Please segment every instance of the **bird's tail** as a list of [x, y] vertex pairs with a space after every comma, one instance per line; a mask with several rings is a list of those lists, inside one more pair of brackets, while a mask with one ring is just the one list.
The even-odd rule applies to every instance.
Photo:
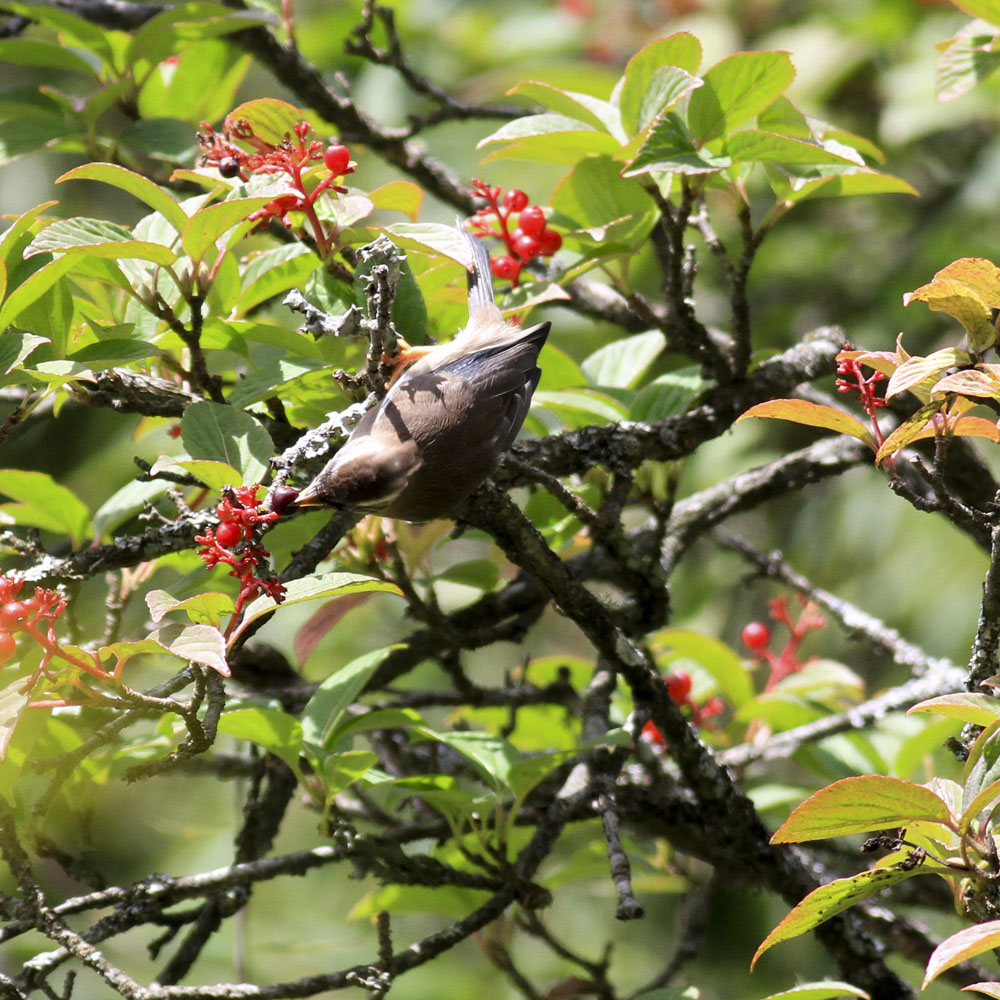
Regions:
[[489, 253], [482, 241], [467, 230], [462, 229], [469, 242], [472, 254], [473, 268], [467, 275], [468, 296], [470, 317], [480, 317], [484, 319], [494, 319], [500, 317], [496, 306], [492, 282]]

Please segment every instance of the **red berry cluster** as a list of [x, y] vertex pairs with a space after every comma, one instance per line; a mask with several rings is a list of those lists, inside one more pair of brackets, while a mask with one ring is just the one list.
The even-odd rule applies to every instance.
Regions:
[[[528, 261], [540, 256], [549, 257], [561, 248], [562, 238], [555, 230], [547, 228], [546, 219], [543, 209], [536, 205], [530, 205], [527, 194], [519, 189], [510, 189], [502, 199], [500, 186], [492, 187], [480, 180], [473, 179], [472, 184], [477, 194], [486, 201], [486, 205], [479, 209], [471, 221], [472, 227], [478, 237], [493, 235], [503, 240], [508, 253], [490, 261], [492, 273], [502, 280], [510, 280], [513, 287], [517, 286], [521, 270]], [[517, 225], [511, 229], [511, 217], [517, 215]], [[495, 217], [498, 227], [494, 228], [491, 217]]]
[[871, 422], [875, 439], [878, 446], [882, 445], [883, 437], [876, 415], [878, 409], [887, 405], [885, 399], [876, 395], [876, 384], [886, 380], [886, 376], [883, 372], [876, 370], [869, 376], [865, 376], [858, 358], [863, 352], [853, 351], [846, 347], [837, 357], [837, 371], [836, 388], [839, 393], [857, 392], [857, 397]]
[[[271, 219], [277, 219], [290, 229], [289, 212], [298, 211], [304, 213], [309, 221], [320, 252], [325, 253], [331, 246], [331, 237], [315, 213], [314, 206], [316, 200], [325, 190], [345, 194], [348, 189], [335, 183], [336, 179], [353, 172], [349, 148], [340, 144], [325, 145], [317, 139], [310, 139], [311, 126], [303, 120], [294, 125], [295, 138], [287, 134], [277, 146], [258, 137], [249, 121], [227, 117], [221, 135], [203, 121], [197, 137], [202, 150], [200, 165], [215, 166], [222, 177], [248, 180], [251, 174], [271, 175], [286, 174], [296, 193], [279, 196], [247, 217], [262, 227]], [[303, 173], [321, 161], [328, 172], [312, 190], [308, 189]], [[236, 142], [252, 147], [249, 152]]]
[[[668, 694], [673, 702], [688, 713], [694, 726], [709, 728], [710, 724], [706, 721], [721, 714], [724, 709], [724, 701], [718, 696], [711, 696], [703, 704], [699, 705], [691, 699], [692, 677], [685, 671], [678, 671], [661, 678], [667, 686]], [[664, 738], [658, 727], [650, 720], [643, 726], [642, 735], [655, 744], [661, 746], [665, 744]]]
[[793, 621], [786, 597], [782, 595], [769, 601], [770, 618], [775, 622], [783, 625], [789, 630], [789, 638], [780, 654], [776, 654], [769, 649], [772, 633], [769, 625], [758, 621], [749, 622], [742, 630], [741, 638], [745, 646], [753, 653], [756, 660], [768, 663], [770, 673], [764, 691], [769, 691], [785, 677], [801, 671], [809, 661], [802, 661], [799, 656], [799, 647], [809, 632], [819, 630], [827, 625], [826, 617], [819, 613], [817, 604], [800, 594], [796, 597], [802, 609]]
[[23, 632], [32, 636], [44, 646], [54, 645], [56, 641], [55, 632], [55, 622], [66, 607], [65, 599], [57, 592], [38, 587], [34, 589], [34, 595], [20, 600], [19, 596], [24, 580], [14, 577], [0, 577], [0, 664], [8, 662], [15, 654], [17, 645], [14, 633]]
[[217, 527], [207, 529], [204, 535], [195, 536], [195, 541], [204, 546], [198, 554], [209, 568], [221, 563], [232, 566], [230, 575], [240, 580], [240, 591], [236, 601], [235, 610], [226, 632], [227, 637], [238, 623], [245, 605], [262, 592], [279, 603], [284, 595], [284, 586], [276, 577], [262, 577], [257, 575], [257, 569], [269, 559], [270, 552], [257, 544], [258, 525], [272, 523], [280, 516], [277, 511], [263, 511], [257, 498], [259, 484], [250, 486], [224, 490], [222, 501], [215, 507], [219, 522]]

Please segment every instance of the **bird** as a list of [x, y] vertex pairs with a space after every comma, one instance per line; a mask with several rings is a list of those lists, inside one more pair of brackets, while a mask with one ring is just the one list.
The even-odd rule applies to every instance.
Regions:
[[328, 506], [420, 523], [449, 515], [490, 476], [522, 426], [541, 373], [537, 360], [551, 327], [547, 321], [523, 329], [505, 320], [495, 302], [488, 253], [480, 239], [461, 229], [471, 245], [473, 267], [467, 275], [469, 316], [468, 325], [446, 344], [403, 350], [405, 370], [397, 371], [383, 399], [363, 416], [341, 448], [293, 502], [295, 507]]

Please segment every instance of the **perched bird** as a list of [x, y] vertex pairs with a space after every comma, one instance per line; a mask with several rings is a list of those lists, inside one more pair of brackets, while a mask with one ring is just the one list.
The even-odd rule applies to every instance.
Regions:
[[408, 351], [405, 356], [419, 358], [394, 378], [385, 397], [363, 417], [339, 451], [294, 501], [294, 506], [325, 506], [354, 509], [412, 521], [427, 521], [449, 514], [495, 470], [502, 454], [509, 448], [523, 423], [541, 373], [536, 361], [550, 329], [548, 321], [523, 330], [504, 320], [494, 300], [488, 253], [480, 240], [466, 233], [472, 249], [473, 267], [468, 276], [469, 323], [450, 343]]

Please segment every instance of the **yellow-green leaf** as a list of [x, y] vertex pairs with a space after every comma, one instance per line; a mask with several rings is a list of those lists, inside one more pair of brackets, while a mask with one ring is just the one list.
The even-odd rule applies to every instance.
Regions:
[[779, 399], [757, 404], [746, 411], [737, 419], [736, 423], [751, 417], [781, 419], [850, 435], [862, 441], [874, 450], [875, 442], [872, 432], [854, 417], [837, 409], [803, 400], [793, 399]]

